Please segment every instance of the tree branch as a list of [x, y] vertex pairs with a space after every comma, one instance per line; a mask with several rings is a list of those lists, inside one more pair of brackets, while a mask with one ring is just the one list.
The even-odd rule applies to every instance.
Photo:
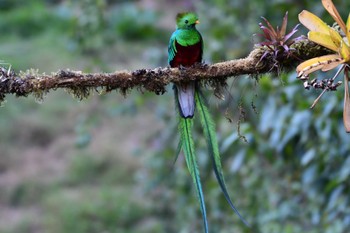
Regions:
[[192, 67], [184, 69], [170, 68], [141, 69], [133, 71], [119, 71], [112, 73], [83, 73], [80, 71], [61, 70], [56, 73], [48, 74], [39, 74], [38, 71], [32, 69], [17, 74], [13, 71], [0, 67], [0, 102], [3, 101], [8, 94], [13, 94], [17, 96], [27, 96], [31, 94], [38, 98], [42, 98], [45, 93], [58, 88], [64, 88], [73, 93], [76, 97], [81, 99], [87, 97], [91, 91], [97, 88], [103, 88], [106, 92], [118, 89], [124, 94], [129, 90], [135, 88], [143, 89], [158, 94], [164, 94], [166, 85], [170, 83], [186, 82], [190, 80], [197, 80], [204, 81], [210, 85], [216, 86], [225, 82], [227, 78], [246, 74], [256, 76], [270, 72], [274, 73], [294, 68], [299, 61], [329, 53], [329, 51], [307, 40], [302, 40], [293, 44], [291, 52], [285, 53], [280, 53], [277, 57], [266, 47], [256, 47], [246, 58], [222, 62], [209, 65], [203, 64], [198, 64]]

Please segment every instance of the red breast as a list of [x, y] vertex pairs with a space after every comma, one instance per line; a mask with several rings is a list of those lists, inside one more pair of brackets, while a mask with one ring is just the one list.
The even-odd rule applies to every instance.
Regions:
[[195, 44], [190, 46], [183, 46], [179, 44], [175, 41], [176, 49], [176, 53], [174, 59], [170, 62], [170, 66], [173, 67], [178, 67], [181, 65], [185, 67], [188, 67], [193, 65], [194, 64], [202, 61], [202, 46], [201, 42]]

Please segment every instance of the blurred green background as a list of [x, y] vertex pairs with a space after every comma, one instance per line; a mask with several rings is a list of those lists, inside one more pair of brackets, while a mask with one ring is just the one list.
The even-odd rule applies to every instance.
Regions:
[[[62, 89], [52, 92], [44, 99], [9, 97], [0, 111], [0, 233], [45, 233], [170, 232], [202, 232], [202, 221], [197, 200], [182, 155], [173, 167], [178, 137], [172, 91], [170, 86], [166, 95], [158, 96], [133, 90], [125, 98], [118, 92], [92, 96], [79, 102]], [[313, 111], [308, 108], [320, 92], [304, 90], [301, 82], [296, 79], [295, 71], [276, 77], [267, 75], [256, 81], [248, 77], [231, 78], [224, 92], [225, 100], [218, 100], [209, 89], [206, 94], [216, 121], [228, 189], [237, 208], [253, 227], [248, 229], [232, 211], [225, 200], [213, 175], [200, 126], [195, 124], [195, 138], [211, 232], [230, 233], [260, 232], [265, 233], [323, 232], [336, 233], [348, 232], [350, 228], [350, 176], [350, 136], [345, 133], [342, 121], [342, 87], [339, 92], [326, 93]], [[0, 59], [11, 64], [16, 71], [34, 68], [47, 73], [62, 69], [81, 70], [85, 72], [110, 72], [123, 69], [153, 68], [167, 65], [167, 42], [175, 26], [174, 18], [177, 12], [192, 9], [198, 13], [201, 23], [198, 27], [204, 37], [205, 45], [204, 59], [209, 63], [246, 56], [256, 43], [260, 41], [258, 24], [264, 15], [275, 26], [280, 25], [285, 12], [289, 11], [289, 30], [297, 24], [297, 14], [304, 8], [322, 17], [331, 25], [332, 21], [318, 1], [295, 0], [287, 1], [272, 0], [236, 1], [215, 0], [209, 1], [170, 1], [146, 0], [134, 1], [112, 0], [0, 0]], [[350, 10], [350, 1], [334, 1], [344, 19]], [[298, 35], [307, 33], [301, 26]]]

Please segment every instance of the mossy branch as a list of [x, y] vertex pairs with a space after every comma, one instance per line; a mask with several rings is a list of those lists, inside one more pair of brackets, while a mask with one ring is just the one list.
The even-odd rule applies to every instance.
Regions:
[[12, 94], [16, 96], [27, 96], [32, 93], [36, 98], [40, 98], [51, 90], [55, 90], [59, 88], [64, 88], [73, 93], [76, 97], [81, 99], [87, 97], [91, 91], [101, 88], [106, 91], [119, 90], [124, 94], [129, 90], [136, 88], [140, 90], [145, 90], [159, 94], [164, 94], [166, 85], [173, 83], [186, 82], [190, 80], [199, 80], [213, 86], [224, 83], [227, 78], [242, 75], [258, 76], [265, 73], [274, 73], [294, 68], [300, 61], [329, 53], [324, 48], [313, 43], [305, 39], [295, 43], [292, 48], [288, 53], [282, 52], [276, 56], [266, 47], [256, 47], [246, 58], [221, 62], [209, 65], [199, 64], [193, 67], [184, 69], [170, 68], [141, 69], [133, 71], [119, 71], [112, 73], [83, 73], [80, 71], [61, 70], [56, 73], [49, 74], [39, 74], [38, 71], [32, 69], [18, 74], [4, 67], [0, 67], [0, 102], [3, 101], [8, 94]]

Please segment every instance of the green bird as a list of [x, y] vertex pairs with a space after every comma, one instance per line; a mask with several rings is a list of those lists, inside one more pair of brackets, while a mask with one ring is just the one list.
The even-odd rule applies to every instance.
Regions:
[[[199, 114], [204, 134], [206, 138], [209, 153], [213, 163], [214, 172], [223, 193], [228, 203], [244, 223], [248, 226], [247, 222], [243, 218], [233, 204], [227, 190], [224, 179], [220, 157], [218, 144], [216, 136], [215, 125], [209, 112], [204, 98], [196, 81], [189, 81], [188, 83], [178, 84], [174, 86], [176, 100], [180, 115], [179, 123], [180, 139], [178, 152], [183, 149], [188, 169], [195, 185], [200, 204], [204, 224], [205, 232], [208, 233], [208, 225], [205, 204], [196, 157], [195, 153], [194, 142], [192, 135], [193, 118], [196, 107]], [[186, 12], [184, 13], [179, 13], [176, 18], [176, 29], [171, 36], [168, 48], [168, 62], [171, 67], [189, 67], [197, 63], [202, 62], [203, 48], [203, 40], [201, 35], [195, 27], [199, 22], [197, 15], [192, 12]]]

